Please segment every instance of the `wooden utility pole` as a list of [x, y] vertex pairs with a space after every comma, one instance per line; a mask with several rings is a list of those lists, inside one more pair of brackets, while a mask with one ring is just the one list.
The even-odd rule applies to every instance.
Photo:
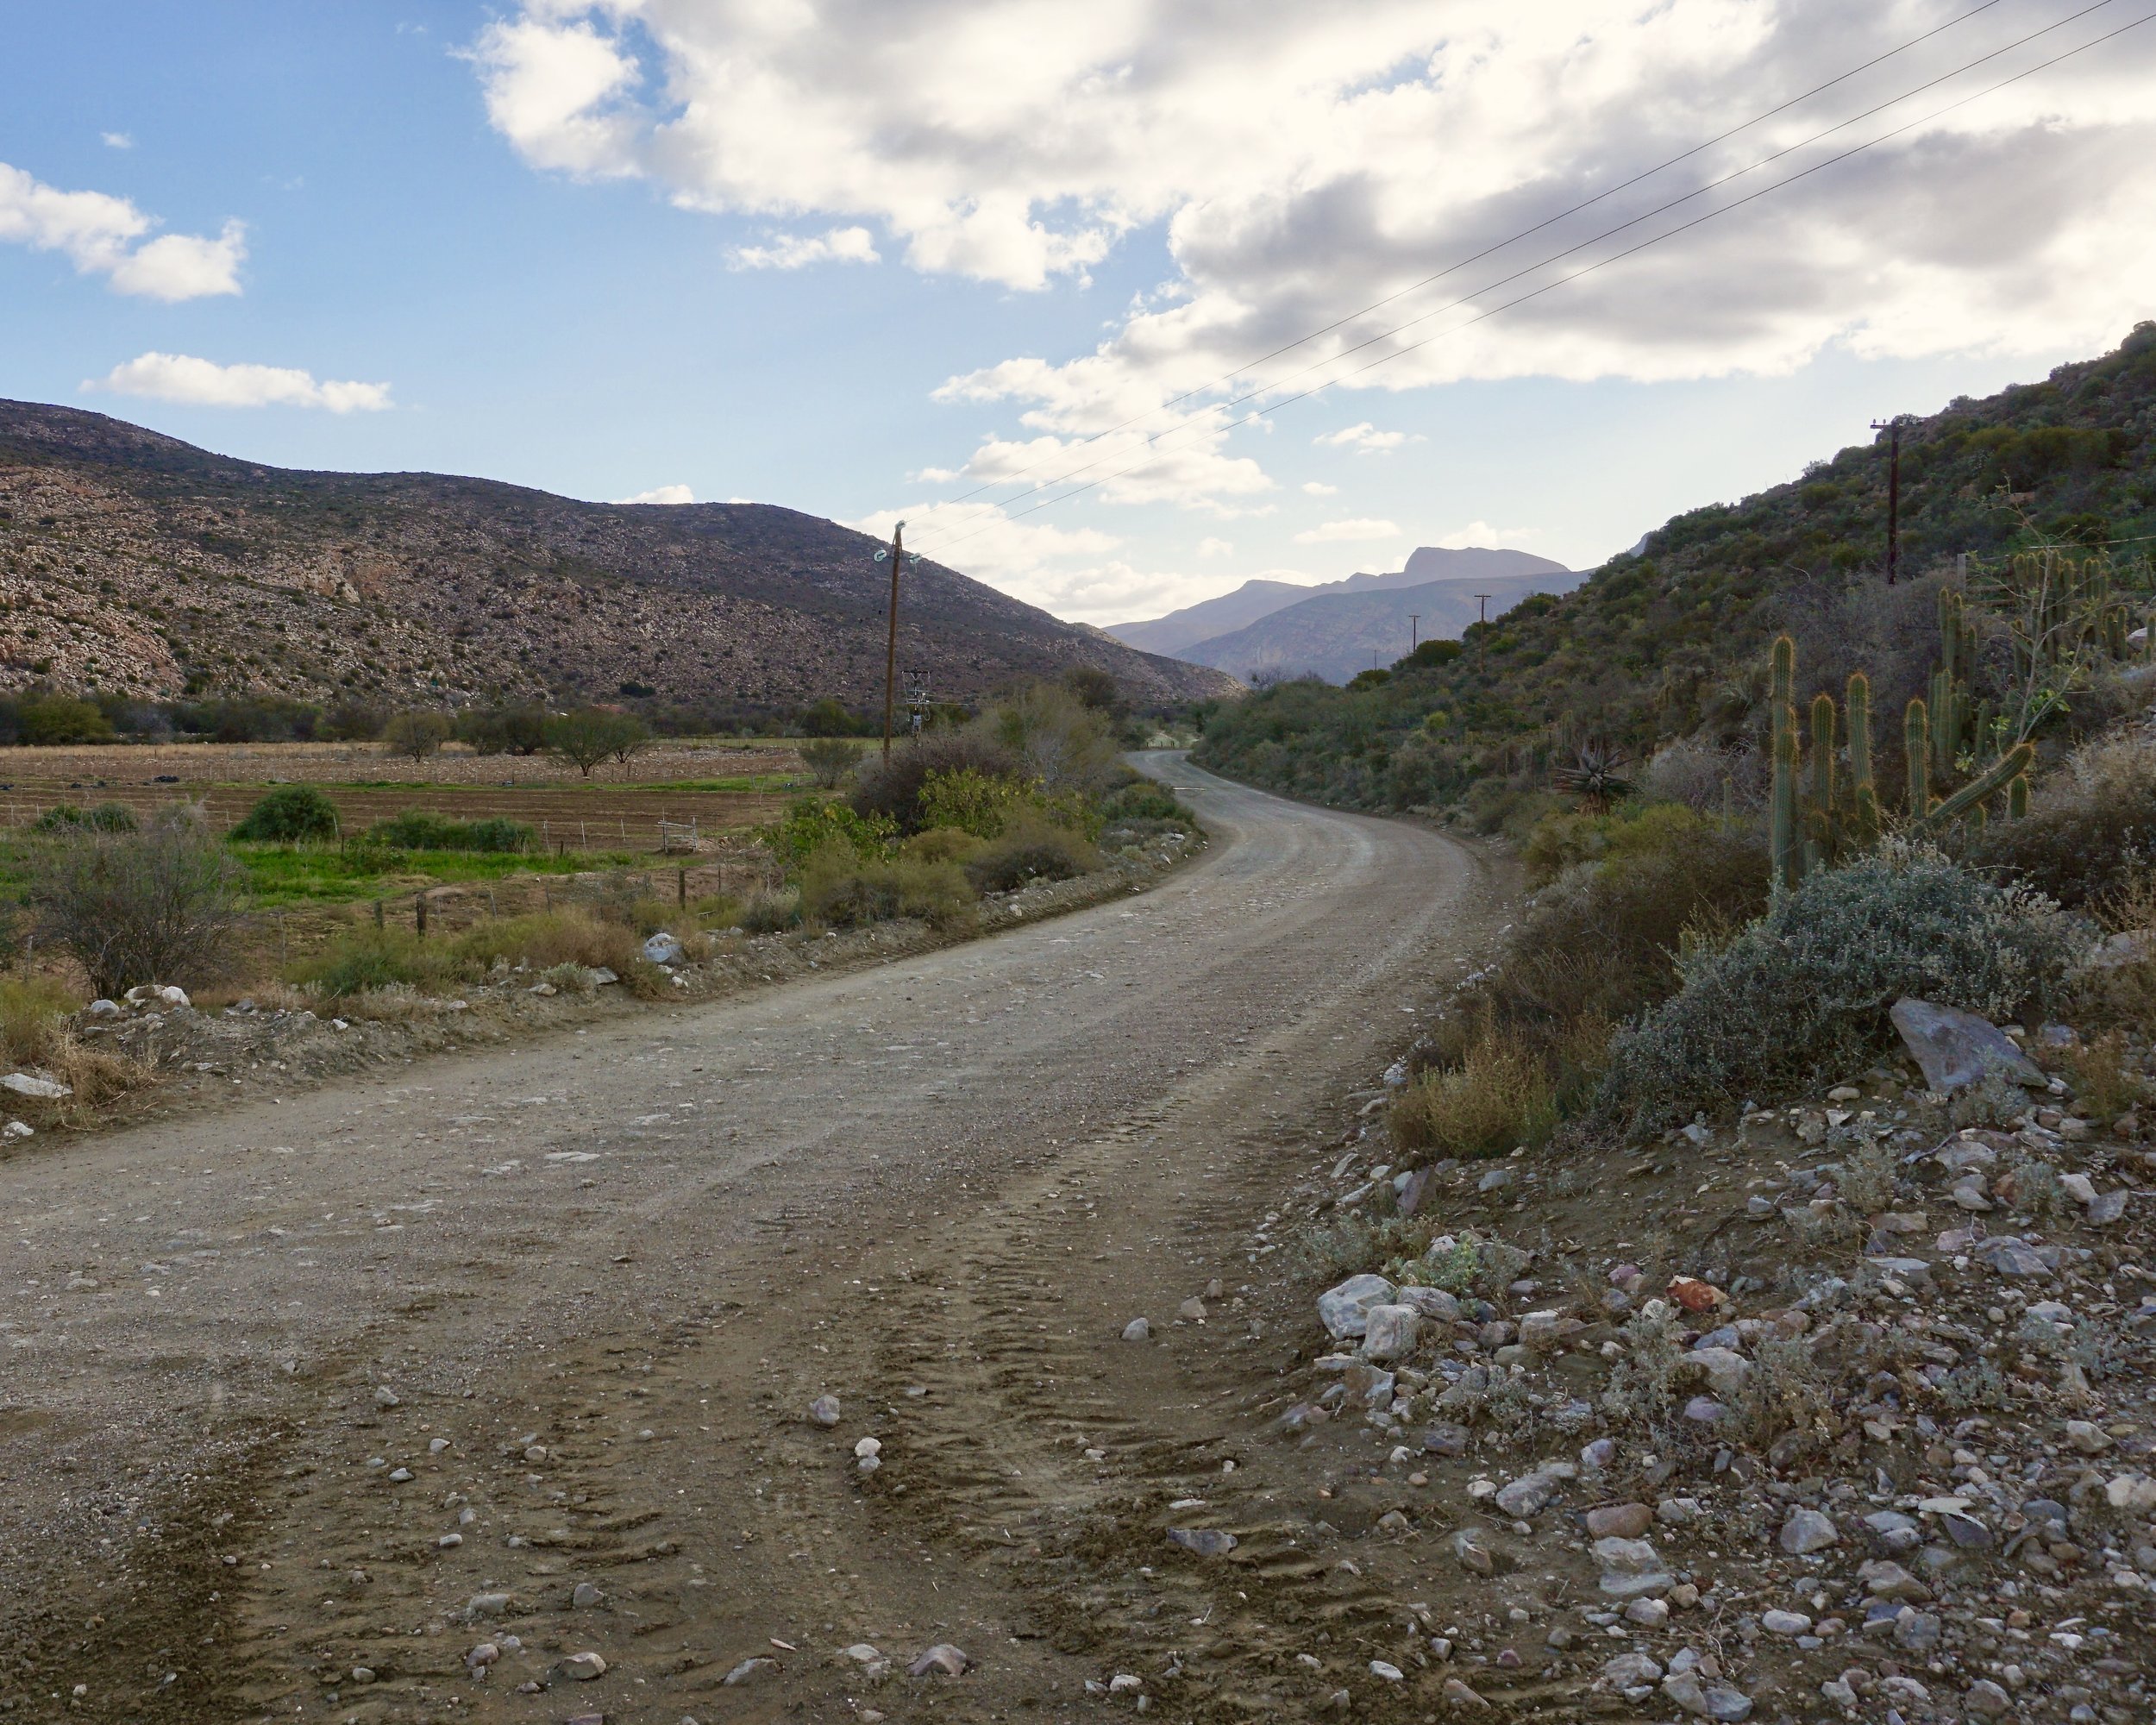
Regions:
[[1487, 605], [1492, 595], [1482, 593], [1472, 595], [1478, 600], [1480, 613], [1478, 633], [1478, 672], [1486, 668], [1487, 643]]
[[881, 750], [883, 761], [887, 764], [891, 750], [895, 714], [895, 660], [899, 591], [899, 574], [904, 553], [902, 539], [904, 520], [896, 522], [890, 548], [877, 554], [878, 561], [889, 561], [891, 575], [887, 651], [887, 688]]
[[1900, 483], [1899, 470], [1901, 415], [1885, 422], [1871, 421], [1871, 429], [1890, 430], [1890, 472], [1886, 565], [1886, 582], [1890, 586], [1897, 582], [1899, 543], [1898, 524]]
[[1411, 656], [1419, 647], [1419, 614], [1411, 613]]

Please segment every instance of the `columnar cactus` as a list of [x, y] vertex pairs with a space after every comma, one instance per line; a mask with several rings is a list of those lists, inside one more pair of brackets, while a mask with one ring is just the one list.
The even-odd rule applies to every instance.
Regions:
[[1921, 819], [1930, 812], [1929, 771], [1932, 750], [1928, 710], [1924, 699], [1913, 698], [1905, 711], [1904, 739], [1907, 771], [1908, 811], [1911, 819]]

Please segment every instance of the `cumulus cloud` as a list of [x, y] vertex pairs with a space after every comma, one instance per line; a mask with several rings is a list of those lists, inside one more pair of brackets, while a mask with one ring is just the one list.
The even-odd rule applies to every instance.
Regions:
[[1408, 442], [1408, 434], [1397, 431], [1380, 431], [1368, 420], [1330, 434], [1321, 436], [1313, 440], [1314, 446], [1351, 448], [1360, 455], [1388, 453]]
[[1391, 520], [1360, 518], [1331, 521], [1294, 535], [1296, 543], [1308, 544], [1380, 541], [1401, 536], [1401, 530]]
[[1436, 549], [1503, 548], [1540, 537], [1540, 530], [1532, 528], [1517, 529], [1498, 528], [1477, 518], [1457, 530], [1429, 541]]
[[202, 358], [152, 351], [116, 366], [103, 379], [87, 380], [82, 387], [185, 405], [228, 407], [296, 406], [338, 413], [383, 411], [392, 405], [389, 384], [316, 380], [307, 370], [242, 363], [224, 366]]
[[246, 255], [243, 224], [229, 221], [217, 238], [174, 235], [147, 238], [158, 223], [127, 199], [96, 191], [66, 191], [41, 183], [23, 171], [0, 162], [0, 241], [61, 253], [84, 274], [103, 274], [121, 292], [171, 301], [240, 292], [238, 270]]
[[837, 227], [814, 236], [789, 235], [774, 235], [770, 245], [735, 248], [729, 254], [730, 267], [736, 270], [767, 268], [790, 270], [824, 262], [872, 263], [881, 261], [868, 229], [859, 226]]
[[843, 524], [887, 542], [897, 520], [906, 521], [907, 549], [1067, 618], [1112, 620], [1124, 615], [1124, 595], [1144, 589], [1145, 580], [1124, 562], [1105, 561], [1123, 542], [1102, 530], [1011, 518], [998, 508], [971, 503], [937, 503], [886, 510]]
[[117, 131], [104, 131], [100, 134], [102, 141], [108, 147], [118, 150], [133, 149], [135, 141], [131, 135]]
[[691, 487], [682, 484], [672, 484], [659, 486], [614, 501], [623, 505], [676, 505], [693, 504], [696, 500]]
[[[521, 0], [473, 48], [494, 126], [536, 167], [649, 179], [685, 208], [768, 219], [875, 223], [912, 267], [1030, 290], [1085, 273], [1141, 229], [1164, 237], [1175, 279], [1129, 304], [1095, 351], [1063, 364], [1018, 360], [962, 379], [973, 398], [1017, 403], [1027, 430], [1087, 437], [1136, 408], [1155, 435], [1179, 423], [1163, 403], [1229, 373], [1267, 402], [1428, 336], [1435, 340], [1344, 385], [1399, 389], [1521, 375], [1657, 380], [1789, 371], [1832, 348], [1870, 357], [2091, 349], [2145, 316], [2156, 265], [2156, 31], [2144, 31], [1951, 113], [1937, 107], [2111, 26], [2096, 16], [1555, 267], [1551, 255], [2013, 40], [2030, 20], [1999, 7], [1517, 245], [1507, 239], [1951, 17], [1964, 0], [1826, 0], [1799, 9], [1752, 0], [1689, 0], [1615, 10], [1596, 1], [1362, 0], [1345, 29], [1336, 9], [1261, 0], [1234, 7], [1151, 0], [1056, 8], [1011, 0]], [[1121, 494], [1233, 501], [1258, 483], [1223, 447], [1236, 422], [1205, 394], [1175, 448], [1205, 455], [1180, 467], [1167, 443], [1120, 453], [1158, 461]], [[1921, 122], [1869, 153], [1657, 248], [1477, 323], [1477, 313], [1912, 118]], [[1495, 247], [1495, 254], [1248, 373], [1250, 361], [1452, 262]], [[1407, 336], [1343, 359], [1346, 350], [1407, 317], [1425, 319]]]
[[1218, 556], [1227, 556], [1234, 555], [1234, 547], [1232, 543], [1216, 536], [1206, 536], [1201, 540], [1197, 548], [1196, 554], [1200, 560]]
[[1338, 494], [1339, 486], [1320, 481], [1313, 480], [1304, 482], [1300, 488], [1305, 493], [1315, 497], [1331, 497]]

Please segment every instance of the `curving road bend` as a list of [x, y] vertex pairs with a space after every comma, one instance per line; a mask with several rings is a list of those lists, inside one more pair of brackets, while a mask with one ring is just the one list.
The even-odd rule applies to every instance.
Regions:
[[[667, 1009], [502, 1052], [454, 1056], [211, 1117], [77, 1141], [9, 1166], [0, 1339], [0, 1707], [90, 1719], [646, 1719], [860, 1716], [937, 1682], [939, 1718], [1069, 1703], [1104, 1660], [1143, 1648], [1161, 1606], [1124, 1597], [1116, 1505], [1238, 1440], [1213, 1407], [1269, 1379], [1294, 1339], [1268, 1335], [1264, 1260], [1249, 1238], [1285, 1180], [1334, 1151], [1356, 1091], [1407, 1038], [1410, 1019], [1494, 924], [1503, 894], [1477, 856], [1425, 829], [1294, 805], [1157, 756], [1146, 767], [1184, 789], [1214, 837], [1201, 858], [1152, 892], [972, 944], [706, 1007]], [[1217, 1276], [1238, 1284], [1236, 1323], [1173, 1325], [1176, 1306]], [[905, 1662], [946, 1641], [974, 1661], [965, 1678], [906, 1678]], [[1222, 1660], [1264, 1647], [1264, 1626], [1242, 1625]], [[828, 1431], [804, 1415], [826, 1393], [842, 1410]], [[854, 1453], [864, 1436], [883, 1446], [873, 1472]], [[1118, 1339], [1143, 1313], [1156, 1341]]]

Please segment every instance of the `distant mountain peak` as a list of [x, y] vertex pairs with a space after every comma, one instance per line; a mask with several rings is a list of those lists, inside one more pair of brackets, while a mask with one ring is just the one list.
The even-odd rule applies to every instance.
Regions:
[[1412, 551], [1402, 570], [1383, 574], [1357, 573], [1337, 581], [1307, 586], [1277, 580], [1251, 580], [1231, 593], [1151, 620], [1108, 625], [1107, 633], [1146, 652], [1190, 657], [1193, 651], [1252, 627], [1273, 614], [1327, 596], [1417, 587], [1438, 583], [1545, 580], [1570, 574], [1561, 564], [1518, 550], [1493, 548], [1423, 548]]

